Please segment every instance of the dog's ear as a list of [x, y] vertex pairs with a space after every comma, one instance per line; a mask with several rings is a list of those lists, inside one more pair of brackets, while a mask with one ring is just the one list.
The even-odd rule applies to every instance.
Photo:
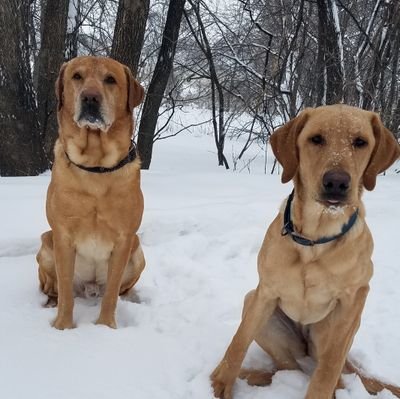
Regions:
[[62, 110], [61, 109], [63, 105], [63, 100], [64, 80], [64, 72], [67, 65], [67, 63], [63, 63], [60, 69], [60, 71], [57, 79], [55, 83], [55, 90], [56, 96], [58, 103], [58, 110]]
[[127, 66], [124, 66], [125, 72], [127, 79], [128, 95], [127, 106], [128, 112], [132, 112], [133, 108], [134, 108], [141, 104], [144, 98], [144, 89], [140, 84], [133, 76], [130, 70]]
[[275, 156], [283, 168], [282, 178], [281, 179], [283, 184], [291, 180], [295, 175], [297, 171], [299, 163], [297, 145], [297, 138], [304, 126], [309, 116], [309, 110], [305, 109], [299, 115], [276, 130], [270, 137], [270, 142]]
[[370, 191], [373, 190], [376, 184], [376, 178], [378, 174], [384, 171], [398, 159], [400, 155], [400, 148], [399, 144], [392, 133], [386, 128], [384, 126], [378, 114], [372, 113], [371, 123], [375, 139], [375, 145], [368, 164], [363, 176], [363, 183], [366, 189]]

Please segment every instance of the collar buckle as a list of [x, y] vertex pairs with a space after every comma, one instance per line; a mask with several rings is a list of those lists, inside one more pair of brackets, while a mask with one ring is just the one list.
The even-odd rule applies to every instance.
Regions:
[[286, 222], [288, 223], [285, 223], [281, 230], [281, 236], [285, 236], [289, 234], [290, 234], [290, 232], [289, 228], [290, 222]]

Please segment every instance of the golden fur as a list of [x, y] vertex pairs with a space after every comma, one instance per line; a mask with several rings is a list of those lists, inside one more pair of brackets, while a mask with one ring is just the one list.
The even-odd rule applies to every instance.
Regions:
[[[233, 384], [239, 375], [251, 384], [263, 385], [270, 383], [273, 373], [257, 370], [239, 370], [249, 345], [254, 340], [272, 357], [276, 369], [300, 369], [299, 359], [308, 355], [315, 359], [316, 365], [306, 395], [306, 399], [332, 399], [336, 387], [340, 385], [341, 371], [356, 371], [346, 358], [359, 325], [373, 270], [371, 259], [373, 241], [365, 220], [365, 211], [361, 199], [363, 186], [372, 191], [376, 182], [376, 176], [390, 166], [400, 156], [399, 146], [393, 136], [383, 125], [378, 114], [343, 105], [334, 105], [305, 110], [270, 136], [273, 151], [283, 167], [282, 182], [293, 180], [295, 193], [291, 211], [296, 233], [313, 240], [338, 234], [355, 209], [359, 209], [358, 219], [348, 233], [333, 242], [306, 247], [295, 242], [288, 235], [282, 236], [284, 202], [280, 212], [268, 229], [258, 257], [259, 285], [245, 297], [242, 321], [224, 357], [211, 376], [215, 397], [227, 399], [231, 398]], [[327, 198], [323, 183], [326, 173], [337, 173], [350, 177], [345, 197], [338, 201]], [[400, 398], [400, 388], [360, 376], [370, 393], [387, 387]]]
[[[137, 281], [145, 265], [143, 253], [136, 233], [140, 225], [143, 211], [143, 198], [140, 186], [140, 162], [138, 158], [113, 172], [99, 174], [80, 169], [75, 164], [91, 167], [113, 167], [126, 157], [130, 147], [133, 130], [133, 108], [143, 100], [143, 89], [127, 67], [111, 59], [91, 57], [78, 57], [63, 65], [56, 84], [56, 92], [59, 104], [58, 109], [59, 135], [54, 151], [55, 159], [47, 195], [46, 211], [51, 230], [42, 234], [42, 245], [38, 253], [40, 287], [49, 298], [49, 305], [58, 303], [58, 313], [53, 325], [59, 329], [72, 328], [74, 296], [103, 296], [100, 313], [97, 323], [116, 328], [114, 313], [119, 295], [127, 293]], [[89, 108], [85, 108], [84, 101], [92, 102]], [[89, 114], [95, 109], [95, 116]]]

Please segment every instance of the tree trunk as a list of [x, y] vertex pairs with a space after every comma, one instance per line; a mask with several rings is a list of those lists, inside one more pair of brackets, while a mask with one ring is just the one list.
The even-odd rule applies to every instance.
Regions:
[[158, 117], [158, 113], [172, 68], [184, 8], [185, 0], [170, 0], [167, 17], [163, 34], [163, 38], [158, 58], [148, 90], [142, 113], [142, 116], [139, 128], [138, 141], [138, 149], [142, 162], [142, 169], [149, 169], [151, 161], [154, 136]]
[[316, 94], [316, 103], [312, 104], [313, 106], [317, 106], [326, 104], [326, 94], [327, 90], [326, 73], [326, 69], [324, 53], [325, 53], [324, 46], [324, 40], [322, 39], [324, 34], [324, 28], [321, 22], [318, 25], [318, 49], [316, 63], [316, 71], [317, 77], [313, 81], [314, 90], [313, 90]]
[[67, 26], [66, 36], [65, 51], [65, 59], [69, 60], [78, 56], [78, 44], [79, 30], [81, 23], [82, 16], [81, 13], [82, 8], [82, 4], [81, 0], [70, 0], [68, 13]]
[[40, 139], [34, 95], [28, 47], [30, 0], [8, 0], [0, 2], [0, 130], [1, 134], [0, 147], [0, 176], [9, 176], [36, 175], [46, 170], [47, 165]]
[[390, 41], [392, 48], [392, 55], [390, 79], [389, 78], [390, 85], [389, 94], [383, 103], [382, 107], [383, 115], [382, 119], [385, 125], [395, 134], [398, 130], [399, 126], [398, 124], [399, 118], [396, 114], [396, 99], [399, 89], [397, 85], [399, 69], [400, 53], [400, 5], [398, 5], [394, 12], [395, 17], [393, 22], [395, 25], [392, 34], [393, 36]]
[[[200, 38], [196, 37], [196, 33], [188, 18], [187, 14], [185, 14], [189, 27], [196, 41], [207, 60], [209, 68], [211, 87], [212, 120], [214, 132], [214, 137], [217, 150], [218, 164], [220, 166], [225, 166], [226, 170], [230, 167], [224, 154], [225, 134], [225, 100], [223, 88], [219, 79], [212, 50], [209, 42], [204, 24], [201, 17], [200, 6], [199, 2], [194, 3], [192, 0], [189, 0], [189, 4], [191, 5], [196, 17], [199, 29]], [[263, 86], [263, 92], [265, 92], [265, 86]], [[217, 111], [217, 102], [218, 104], [218, 114]]]
[[318, 55], [323, 56], [324, 64], [324, 74], [322, 80], [326, 86], [326, 97], [324, 102], [327, 104], [334, 104], [343, 101], [344, 73], [343, 47], [339, 23], [339, 18], [335, 0], [317, 0], [319, 21], [319, 50], [323, 53]]
[[64, 60], [68, 11], [69, 0], [52, 0], [46, 2], [43, 17], [41, 33], [41, 47], [39, 52], [37, 69], [38, 73], [38, 86], [37, 90], [38, 116], [46, 155], [51, 164], [53, 159], [53, 147], [58, 135], [57, 119], [56, 115], [57, 103], [54, 86], [61, 66]]
[[[397, 2], [391, 1], [386, 1], [383, 6], [384, 7], [382, 20], [382, 24], [377, 31], [374, 41], [375, 45], [375, 50], [372, 56], [371, 65], [367, 72], [366, 79], [364, 85], [364, 90], [362, 102], [362, 108], [367, 109], [378, 109], [376, 99], [379, 85], [379, 81], [383, 71], [386, 69], [390, 61], [390, 47], [394, 37], [392, 38], [393, 30], [398, 28], [393, 23], [397, 16], [395, 6], [398, 6]], [[397, 13], [400, 11], [397, 7]], [[388, 52], [389, 58], [387, 55]]]
[[143, 45], [146, 25], [149, 12], [149, 0], [120, 0], [119, 3], [112, 44], [111, 57], [128, 66], [131, 70], [134, 76], [137, 76], [138, 68], [141, 52]]

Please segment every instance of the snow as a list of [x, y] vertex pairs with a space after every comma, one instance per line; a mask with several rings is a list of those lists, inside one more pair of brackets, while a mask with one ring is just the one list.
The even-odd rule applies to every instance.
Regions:
[[[136, 287], [140, 303], [119, 300], [117, 311], [118, 330], [92, 324], [99, 313], [99, 301], [76, 300], [74, 315], [77, 329], [60, 331], [49, 326], [57, 311], [41, 307], [46, 298], [39, 291], [35, 257], [39, 244], [40, 234], [47, 229], [44, 207], [49, 175], [27, 178], [0, 178], [0, 311], [2, 318], [0, 333], [0, 397], [10, 399], [25, 398], [92, 399], [127, 397], [145, 399], [200, 399], [213, 398], [208, 377], [221, 358], [239, 323], [244, 294], [257, 285], [256, 257], [267, 227], [275, 215], [283, 199], [291, 190], [290, 184], [282, 186], [277, 175], [264, 175], [261, 156], [255, 160], [250, 173], [235, 173], [218, 168], [213, 136], [186, 133], [156, 143], [152, 170], [142, 173], [142, 187], [145, 198], [145, 211], [140, 234], [147, 262], [146, 268]], [[365, 373], [395, 383], [400, 381], [398, 362], [400, 355], [399, 339], [400, 313], [398, 222], [400, 218], [398, 199], [400, 195], [399, 175], [390, 172], [386, 177], [379, 177], [376, 190], [365, 195], [369, 224], [375, 239], [375, 272], [361, 327], [351, 350], [351, 358], [362, 366]], [[270, 387], [255, 388], [239, 380], [235, 387], [235, 399], [303, 399], [309, 377], [298, 371], [283, 371], [276, 374]], [[346, 389], [337, 393], [337, 399], [371, 399], [355, 376], [346, 376]], [[246, 365], [270, 365], [269, 358], [254, 344], [246, 359]], [[376, 398], [382, 399], [394, 398], [389, 392], [382, 392]], [[238, 144], [227, 141], [228, 148]]]

